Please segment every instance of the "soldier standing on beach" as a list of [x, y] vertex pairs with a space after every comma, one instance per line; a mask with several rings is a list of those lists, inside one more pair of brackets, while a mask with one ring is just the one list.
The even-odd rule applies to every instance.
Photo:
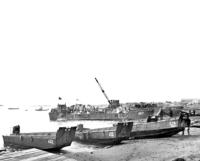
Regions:
[[[187, 128], [188, 135], [190, 135], [190, 127], [191, 121], [189, 117], [189, 114], [188, 113], [186, 114], [182, 117], [183, 119], [181, 123], [181, 127], [184, 127], [182, 134], [183, 136], [184, 134], [185, 128]], [[181, 115], [183, 115], [182, 112]]]

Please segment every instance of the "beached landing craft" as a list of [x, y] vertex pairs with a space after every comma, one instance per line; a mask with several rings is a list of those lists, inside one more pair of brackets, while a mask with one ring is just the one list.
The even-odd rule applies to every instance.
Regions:
[[[182, 113], [179, 117], [171, 117], [167, 119], [162, 119], [162, 116], [157, 116], [151, 117], [149, 116], [146, 123], [140, 123], [134, 124], [130, 136], [133, 138], [150, 138], [165, 137], [169, 137], [175, 135], [184, 130], [183, 122], [184, 124], [186, 120], [186, 113]], [[189, 114], [188, 115], [189, 117]], [[158, 120], [159, 119], [161, 120]]]
[[63, 148], [63, 147], [70, 146], [73, 140], [75, 135], [76, 127], [72, 127], [68, 128], [64, 127], [60, 127], [57, 131], [58, 132], [47, 132], [27, 133], [20, 133], [20, 126], [16, 126], [13, 128], [13, 132], [11, 135], [7, 136], [3, 136], [4, 144], [5, 147], [9, 147], [17, 149], [24, 149], [35, 148], [45, 150], [59, 150]]
[[184, 128], [180, 126], [179, 125], [179, 120], [177, 119], [171, 119], [169, 120], [161, 120], [156, 122], [142, 123], [141, 123], [134, 125], [133, 126], [131, 134], [131, 137], [136, 138], [150, 138], [163, 137], [167, 137], [175, 135], [182, 131], [183, 131]]
[[78, 125], [77, 128], [77, 132], [76, 130], [74, 141], [75, 141], [88, 144], [93, 144], [108, 145], [112, 145], [119, 144], [121, 141], [129, 139], [131, 131], [133, 124], [133, 122], [121, 122], [114, 125], [112, 126], [114, 127], [101, 128], [93, 129], [83, 128], [83, 124]]

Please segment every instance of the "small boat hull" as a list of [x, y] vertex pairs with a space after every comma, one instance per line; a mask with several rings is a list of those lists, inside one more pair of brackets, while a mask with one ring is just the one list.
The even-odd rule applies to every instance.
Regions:
[[133, 124], [133, 122], [129, 122], [125, 123], [118, 123], [115, 126], [107, 128], [89, 129], [77, 130], [75, 136], [74, 141], [88, 144], [92, 144], [107, 145], [112, 145], [119, 144], [121, 141], [129, 139], [131, 131]]
[[141, 138], [154, 138], [165, 137], [169, 137], [175, 135], [184, 130], [184, 127], [181, 127], [180, 124], [180, 120], [178, 119], [173, 119], [169, 120], [162, 120], [155, 122], [144, 123], [133, 125], [132, 131], [130, 136], [132, 137], [130, 138], [136, 138], [134, 139]]
[[121, 143], [124, 139], [118, 139], [114, 138], [116, 139], [76, 139], [73, 141], [84, 144], [97, 145], [116, 145]]
[[10, 147], [17, 149], [26, 149], [35, 148], [45, 150], [59, 150], [63, 148], [63, 147], [70, 146], [73, 140], [75, 135], [76, 127], [67, 128], [65, 127], [61, 127], [56, 131], [58, 132], [49, 132], [31, 133], [26, 133], [12, 134], [8, 136], [3, 136], [4, 144], [5, 147], [9, 146]]
[[149, 138], [159, 138], [166, 137], [170, 137], [177, 134], [182, 131], [183, 131], [183, 128], [181, 127], [179, 128], [173, 128], [167, 129], [153, 130], [147, 131], [133, 132], [131, 133], [131, 137], [134, 137], [134, 139]]

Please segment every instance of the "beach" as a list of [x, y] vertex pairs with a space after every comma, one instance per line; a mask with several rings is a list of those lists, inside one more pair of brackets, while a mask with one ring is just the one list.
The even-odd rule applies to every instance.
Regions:
[[[84, 161], [88, 160], [93, 161], [99, 160], [97, 161], [148, 161], [146, 160], [155, 161], [177, 161], [181, 158], [187, 161], [200, 161], [200, 151], [199, 153], [200, 145], [200, 128], [192, 128], [191, 126], [189, 135], [186, 129], [183, 136], [183, 132], [180, 132], [178, 134], [171, 137], [164, 138], [144, 139], [136, 139], [124, 141], [118, 145], [107, 147], [91, 152], [87, 152], [71, 153], [64, 155], [68, 158], [72, 158], [79, 161]], [[191, 117], [192, 122], [199, 122], [199, 116], [197, 117]]]
[[[122, 144], [98, 150], [93, 152], [75, 153], [65, 154], [66, 158], [72, 158], [79, 161], [148, 161], [146, 160], [153, 161], [170, 161], [175, 160], [178, 158], [183, 158], [187, 161], [199, 161], [200, 159], [200, 151], [199, 153], [200, 145], [200, 136], [196, 135], [184, 135], [183, 137], [181, 132], [180, 134], [172, 137], [167, 138], [151, 139], [132, 140], [124, 141]], [[194, 129], [190, 131], [196, 133], [200, 130]]]

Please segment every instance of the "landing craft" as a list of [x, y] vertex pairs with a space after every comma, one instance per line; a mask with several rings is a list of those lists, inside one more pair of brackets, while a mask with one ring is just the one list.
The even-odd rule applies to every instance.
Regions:
[[133, 124], [133, 122], [119, 122], [111, 127], [103, 128], [99, 128], [93, 129], [83, 128], [83, 124], [81, 124], [77, 125], [77, 129], [75, 135], [74, 141], [82, 143], [91, 144], [109, 145], [113, 145], [118, 144], [122, 141], [124, 140], [128, 140], [129, 139]]
[[151, 117], [151, 116], [148, 117], [146, 123], [137, 123], [133, 125], [130, 137], [135, 139], [142, 138], [154, 138], [165, 137], [169, 137], [177, 134], [182, 131], [184, 131], [186, 122], [187, 122], [187, 115], [188, 117], [190, 116], [186, 113], [182, 112], [181, 113], [180, 115], [176, 117], [172, 117], [169, 115], [170, 117], [166, 119], [164, 119], [163, 114], [164, 111], [160, 108], [160, 109], [157, 114], [157, 115]]
[[67, 146], [70, 146], [73, 140], [75, 135], [76, 127], [68, 127], [70, 128], [64, 127], [59, 127], [59, 129], [57, 131], [53, 132], [39, 132], [25, 133], [21, 133], [20, 131], [20, 127], [19, 125], [13, 127], [13, 131], [11, 135], [3, 135], [4, 145], [6, 147], [8, 147], [16, 149], [26, 149], [35, 148], [45, 150], [59, 150]]
[[154, 108], [149, 108], [133, 110], [129, 109], [129, 107], [124, 107], [120, 105], [119, 100], [110, 100], [103, 89], [98, 80], [95, 77], [95, 79], [99, 86], [102, 92], [106, 98], [109, 104], [108, 106], [101, 111], [96, 107], [94, 105], [91, 109], [87, 109], [84, 105], [79, 106], [78, 110], [76, 105], [74, 109], [74, 105], [69, 107], [65, 105], [60, 105], [58, 104], [57, 108], [52, 109], [49, 115], [51, 121], [62, 120], [62, 121], [66, 120], [96, 120], [111, 121], [111, 120], [115, 121], [124, 120], [124, 119], [129, 120], [136, 120], [145, 119], [149, 116], [152, 116], [154, 112]]

